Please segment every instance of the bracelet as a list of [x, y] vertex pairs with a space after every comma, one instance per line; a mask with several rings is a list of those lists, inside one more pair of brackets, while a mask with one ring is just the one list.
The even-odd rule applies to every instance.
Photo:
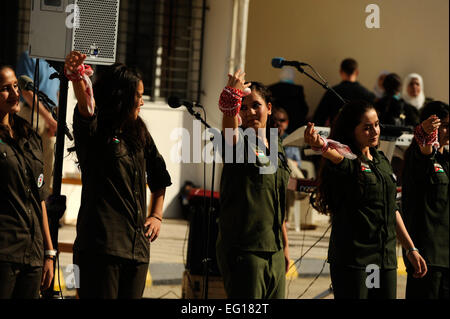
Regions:
[[77, 82], [82, 80], [84, 75], [86, 74], [86, 75], [90, 76], [93, 74], [93, 70], [91, 66], [85, 64], [81, 64], [83, 65], [78, 66], [77, 70], [76, 70], [73, 72], [67, 71], [65, 67], [64, 69], [64, 73], [67, 79], [73, 82]]
[[437, 140], [437, 130], [434, 130], [434, 131], [430, 133], [426, 133], [421, 124], [418, 124], [414, 130], [414, 137], [416, 141], [420, 146], [433, 145]]
[[45, 249], [44, 254], [46, 257], [49, 256], [56, 256], [57, 254], [57, 250], [46, 250]]
[[419, 252], [419, 249], [418, 249], [414, 247], [409, 249], [406, 251], [406, 256], [408, 256], [411, 252], [415, 251]]
[[162, 222], [162, 218], [155, 216], [154, 217], [153, 215], [149, 217], [155, 218]]
[[225, 87], [222, 92], [219, 99], [219, 109], [226, 115], [232, 117], [237, 116], [240, 110], [244, 93], [243, 91], [238, 89], [229, 87]]
[[49, 259], [54, 261], [55, 263], [56, 259], [56, 256], [52, 256], [48, 255], [44, 257], [46, 258], [44, 259]]
[[329, 144], [326, 138], [324, 138], [321, 136], [319, 136], [320, 138], [324, 143], [325, 144], [321, 147], [317, 147], [311, 146], [311, 149], [314, 151], [322, 153], [322, 154], [326, 152], [329, 148]]

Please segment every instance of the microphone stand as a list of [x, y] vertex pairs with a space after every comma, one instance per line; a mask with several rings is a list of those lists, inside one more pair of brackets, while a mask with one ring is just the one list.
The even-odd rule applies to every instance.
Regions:
[[[66, 196], [61, 195], [62, 174], [64, 150], [65, 135], [67, 127], [66, 124], [68, 85], [68, 81], [64, 74], [64, 62], [47, 61], [57, 72], [51, 75], [50, 78], [59, 78], [60, 82], [60, 88], [58, 112], [57, 128], [55, 150], [55, 157], [53, 171], [53, 194], [47, 198], [46, 203], [50, 231], [53, 248], [58, 250], [58, 235], [59, 221], [63, 215], [66, 209]], [[61, 291], [54, 291], [54, 276], [50, 288], [43, 292], [43, 297], [46, 299], [57, 299], [62, 298]], [[56, 263], [55, 261], [54, 270], [54, 274], [56, 270]], [[57, 259], [59, 262], [59, 251], [58, 253]]]
[[300, 64], [294, 66], [300, 72], [304, 74], [324, 88], [326, 90], [328, 90], [332, 92], [345, 104], [346, 102], [331, 86], [330, 88], [327, 82], [323, 83], [320, 82], [309, 74], [302, 68]]
[[[209, 299], [208, 298], [208, 291], [209, 269], [209, 263], [211, 260], [209, 257], [209, 251], [211, 228], [211, 216], [214, 211], [213, 203], [214, 199], [214, 191], [215, 169], [215, 149], [213, 146], [212, 179], [210, 199], [209, 210], [207, 216], [207, 231], [206, 246], [205, 251], [206, 249], [205, 257], [202, 261], [204, 266], [203, 294], [205, 300]], [[194, 111], [192, 107], [186, 107], [189, 113], [197, 119], [209, 129], [212, 127], [203, 119], [199, 113]], [[210, 141], [214, 141], [214, 136], [212, 136]], [[197, 104], [198, 107], [202, 105]]]

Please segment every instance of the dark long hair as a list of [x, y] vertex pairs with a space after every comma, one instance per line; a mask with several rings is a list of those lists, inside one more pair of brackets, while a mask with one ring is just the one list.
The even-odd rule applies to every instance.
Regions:
[[[375, 110], [374, 106], [367, 102], [362, 100], [354, 100], [344, 105], [339, 112], [332, 124], [329, 138], [337, 141], [350, 147], [352, 153], [358, 156], [358, 161], [360, 161], [361, 151], [356, 141], [354, 131], [356, 127], [360, 124], [362, 116], [371, 109]], [[323, 214], [331, 214], [335, 209], [332, 205], [330, 194], [334, 191], [332, 181], [330, 178], [329, 169], [329, 165], [331, 165], [328, 160], [322, 157], [318, 179], [318, 186], [315, 198], [315, 206], [318, 211]]]
[[116, 63], [109, 67], [99, 74], [93, 86], [94, 96], [96, 101], [98, 121], [98, 129], [99, 137], [107, 140], [119, 134], [124, 139], [132, 152], [144, 147], [149, 141], [150, 137], [144, 121], [139, 117], [135, 120], [132, 115], [135, 110], [135, 97], [138, 87], [140, 81], [142, 81], [142, 76], [136, 68], [129, 67], [121, 63]]
[[[14, 133], [14, 139], [28, 138], [32, 132], [32, 128], [30, 124], [25, 120], [15, 114], [10, 114], [9, 119], [9, 124]], [[10, 131], [8, 127], [0, 123], [0, 139], [7, 140], [11, 138]], [[0, 73], [7, 69], [14, 71], [13, 67], [7, 64], [0, 62]]]

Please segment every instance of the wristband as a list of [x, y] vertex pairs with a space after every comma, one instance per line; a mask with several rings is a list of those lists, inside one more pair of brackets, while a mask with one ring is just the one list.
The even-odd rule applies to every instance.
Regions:
[[239, 112], [241, 107], [242, 99], [244, 94], [242, 90], [237, 89], [229, 87], [225, 87], [222, 92], [219, 99], [219, 109], [226, 115], [232, 117], [236, 116]]
[[414, 247], [409, 249], [406, 251], [406, 256], [408, 256], [411, 252], [415, 251], [419, 252], [419, 249], [418, 249]]
[[150, 216], [151, 218], [155, 218], [162, 222], [162, 218], [155, 216]]
[[64, 69], [65, 76], [66, 76], [68, 80], [75, 82], [82, 81], [85, 74], [89, 76], [91, 76], [93, 73], [91, 66], [85, 64], [81, 64], [83, 65], [78, 66], [77, 70], [73, 72], [69, 71], [65, 68]]
[[46, 257], [51, 256], [56, 256], [57, 254], [57, 250], [46, 250], [45, 249], [44, 254]]
[[420, 146], [433, 145], [437, 143], [438, 143], [438, 141], [437, 130], [435, 130], [429, 134], [426, 133], [421, 124], [418, 124], [414, 130], [414, 137], [416, 141]]
[[319, 137], [324, 143], [325, 144], [321, 147], [317, 147], [311, 146], [311, 149], [314, 151], [322, 153], [322, 154], [326, 152], [329, 148], [329, 144], [327, 139], [322, 137], [323, 136], [319, 136]]

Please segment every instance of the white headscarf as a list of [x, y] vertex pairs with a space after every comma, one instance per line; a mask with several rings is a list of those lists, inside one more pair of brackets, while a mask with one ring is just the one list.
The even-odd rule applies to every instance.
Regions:
[[[407, 75], [403, 82], [402, 98], [408, 103], [416, 107], [418, 110], [422, 108], [424, 104], [425, 100], [424, 88], [423, 81], [422, 77], [418, 74], [416, 73], [412, 73], [408, 75]], [[418, 96], [417, 97], [413, 97], [408, 94], [408, 90], [407, 89], [412, 79], [418, 79], [420, 86], [420, 92]]]

